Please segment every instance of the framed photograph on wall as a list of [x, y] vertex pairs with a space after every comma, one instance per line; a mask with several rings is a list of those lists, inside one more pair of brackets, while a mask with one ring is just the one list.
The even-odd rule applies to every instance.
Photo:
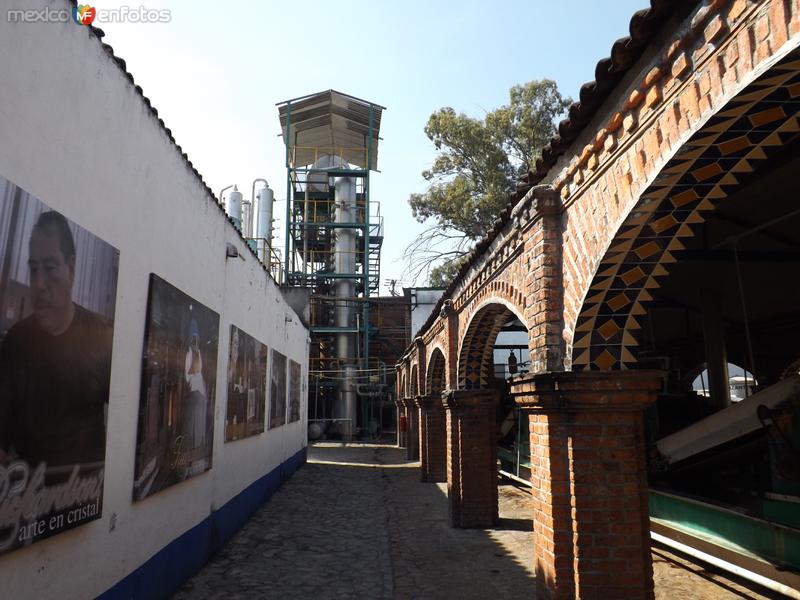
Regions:
[[301, 365], [295, 361], [290, 359], [289, 362], [289, 399], [288, 422], [294, 422], [299, 421], [301, 417], [301, 400], [302, 394], [301, 385]]
[[231, 441], [262, 433], [265, 428], [266, 381], [268, 353], [268, 347], [232, 324], [229, 354], [227, 385], [227, 400], [225, 426], [225, 442]]
[[8, 552], [101, 517], [112, 353], [112, 342], [120, 251], [8, 180], [0, 176], [0, 496], [0, 553]]
[[145, 334], [133, 497], [138, 501], [163, 489], [209, 470], [212, 465], [212, 456], [219, 321], [218, 314], [156, 275], [151, 273]]
[[286, 382], [287, 357], [281, 353], [273, 349], [271, 353], [272, 357], [270, 377], [270, 420], [269, 427], [270, 429], [284, 425], [286, 422], [287, 380]]

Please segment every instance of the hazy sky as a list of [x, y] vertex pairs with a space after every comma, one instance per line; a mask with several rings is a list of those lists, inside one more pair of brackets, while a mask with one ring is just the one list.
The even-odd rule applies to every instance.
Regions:
[[[556, 80], [562, 93], [576, 98], [581, 84], [593, 79], [596, 61], [609, 55], [614, 40], [627, 35], [631, 14], [648, 5], [647, 0], [562, 0], [427, 2], [408, 0], [401, 2], [271, 2], [176, 0], [144, 0], [144, 7], [170, 9], [171, 22], [158, 24], [95, 22], [107, 33], [105, 40], [120, 55], [175, 137], [214, 191], [235, 182], [248, 199], [253, 178], [265, 177], [281, 201], [286, 197], [286, 175], [276, 102], [332, 88], [388, 107], [382, 120], [379, 172], [371, 177], [371, 199], [380, 201], [386, 224], [381, 277], [383, 294], [385, 280], [401, 278], [403, 249], [424, 228], [412, 218], [407, 199], [410, 192], [425, 190], [420, 172], [430, 165], [436, 153], [422, 130], [430, 113], [445, 105], [475, 117], [507, 102], [511, 85], [548, 77]], [[140, 5], [124, 0], [91, 4], [97, 8]], [[284, 207], [279, 204], [275, 215], [282, 218]], [[282, 236], [283, 220], [275, 225]]]

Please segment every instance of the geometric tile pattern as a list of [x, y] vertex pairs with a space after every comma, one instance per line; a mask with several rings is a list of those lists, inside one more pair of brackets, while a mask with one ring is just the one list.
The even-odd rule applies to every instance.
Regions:
[[434, 348], [431, 354], [430, 362], [426, 371], [426, 388], [425, 393], [428, 395], [435, 395], [441, 392], [445, 389], [445, 358], [442, 352], [439, 348]]
[[693, 236], [706, 217], [762, 164], [783, 147], [800, 137], [800, 53], [794, 52], [748, 87], [715, 115], [671, 159], [625, 220], [598, 267], [576, 323], [573, 346], [573, 370], [609, 370], [626, 369], [634, 366], [645, 307], [684, 247], [682, 240]]
[[491, 304], [481, 309], [472, 319], [464, 338], [458, 360], [458, 379], [459, 389], [488, 389], [492, 384], [494, 376], [494, 343], [504, 323], [514, 316], [508, 308], [499, 304]]

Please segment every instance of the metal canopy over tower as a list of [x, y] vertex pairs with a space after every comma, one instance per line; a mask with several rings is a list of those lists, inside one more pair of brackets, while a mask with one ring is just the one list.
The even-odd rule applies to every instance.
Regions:
[[380, 252], [383, 240], [383, 225], [379, 203], [369, 199], [369, 172], [377, 169], [380, 122], [385, 107], [331, 90], [278, 103], [279, 119], [286, 149], [287, 189], [284, 279], [287, 285], [308, 287], [311, 291], [310, 409], [309, 424], [318, 423], [318, 428], [333, 427], [345, 440], [354, 437], [359, 427], [369, 429], [371, 405], [358, 396], [370, 383], [369, 336], [369, 297], [378, 291], [380, 276]]

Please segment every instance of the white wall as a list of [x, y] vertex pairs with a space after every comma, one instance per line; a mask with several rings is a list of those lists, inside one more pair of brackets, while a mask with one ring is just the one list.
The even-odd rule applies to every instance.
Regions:
[[[104, 592], [159, 550], [306, 445], [307, 331], [190, 169], [126, 77], [86, 28], [72, 23], [9, 24], [5, 14], [9, 3], [2, 3], [0, 27], [0, 174], [120, 250], [102, 518], [0, 557], [0, 596], [11, 598], [85, 598]], [[220, 314], [213, 458], [213, 469], [134, 504], [132, 498], [143, 341], [149, 273], [153, 272]], [[303, 394], [302, 420], [244, 440], [223, 444], [228, 350], [231, 323], [303, 365]], [[12, 0], [13, 8], [72, 8], [65, 0], [48, 3]], [[225, 259], [226, 242], [235, 243], [244, 259]]]
[[443, 294], [445, 290], [437, 288], [404, 288], [404, 292], [410, 294], [411, 298], [411, 339], [413, 340], [420, 332], [421, 327], [425, 324], [435, 306]]

